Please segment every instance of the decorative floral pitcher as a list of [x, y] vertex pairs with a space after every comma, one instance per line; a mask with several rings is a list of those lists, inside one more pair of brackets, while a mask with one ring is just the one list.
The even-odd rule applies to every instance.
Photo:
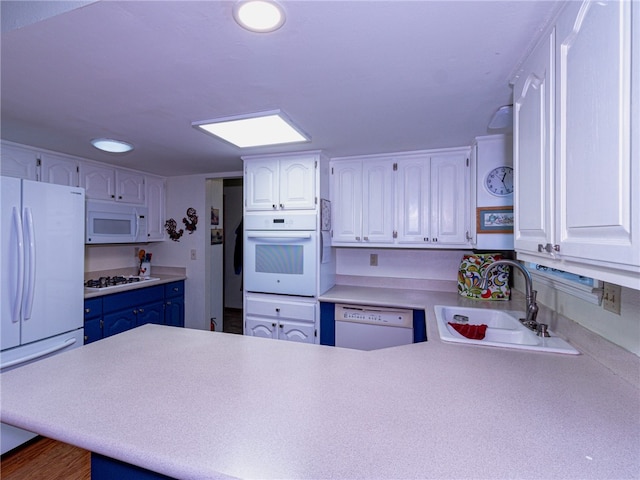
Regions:
[[462, 296], [475, 299], [484, 300], [509, 300], [510, 296], [509, 278], [510, 274], [510, 267], [503, 265], [497, 267], [490, 272], [488, 286], [486, 290], [481, 288], [482, 280], [481, 272], [484, 272], [487, 266], [497, 260], [503, 259], [502, 255], [498, 253], [490, 254], [478, 254], [464, 255], [461, 262], [458, 275], [458, 293]]

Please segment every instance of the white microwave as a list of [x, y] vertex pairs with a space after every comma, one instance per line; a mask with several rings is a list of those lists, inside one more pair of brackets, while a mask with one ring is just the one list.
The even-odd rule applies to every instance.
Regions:
[[145, 206], [123, 204], [105, 201], [87, 200], [86, 211], [86, 244], [142, 243], [147, 242], [147, 220], [148, 212]]

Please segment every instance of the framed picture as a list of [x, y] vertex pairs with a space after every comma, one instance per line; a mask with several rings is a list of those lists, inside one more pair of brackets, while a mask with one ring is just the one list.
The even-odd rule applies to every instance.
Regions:
[[220, 225], [219, 224], [219, 209], [211, 207], [211, 225], [214, 226]]
[[502, 233], [513, 233], [514, 221], [513, 206], [502, 206], [498, 207], [477, 207], [477, 233], [481, 234]]
[[211, 232], [211, 245], [222, 244], [223, 242], [223, 230], [221, 229], [213, 229], [212, 227]]

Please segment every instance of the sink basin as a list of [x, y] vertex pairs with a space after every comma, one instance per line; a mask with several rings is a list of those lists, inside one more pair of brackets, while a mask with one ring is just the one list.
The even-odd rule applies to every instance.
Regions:
[[[569, 354], [579, 354], [579, 352], [565, 341], [549, 331], [550, 337], [540, 337], [523, 325], [518, 319], [524, 317], [524, 312], [479, 308], [437, 305], [434, 307], [440, 339], [446, 342], [461, 343], [547, 352]], [[472, 325], [488, 325], [483, 340], [467, 338], [456, 331], [448, 322]]]

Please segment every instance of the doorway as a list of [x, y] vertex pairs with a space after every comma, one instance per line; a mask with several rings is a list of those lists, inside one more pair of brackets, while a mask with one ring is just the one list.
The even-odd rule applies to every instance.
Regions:
[[223, 286], [224, 290], [224, 303], [223, 331], [226, 333], [243, 334], [243, 284], [242, 251], [243, 233], [242, 229], [243, 209], [243, 179], [239, 178], [223, 179], [223, 202], [224, 262]]

